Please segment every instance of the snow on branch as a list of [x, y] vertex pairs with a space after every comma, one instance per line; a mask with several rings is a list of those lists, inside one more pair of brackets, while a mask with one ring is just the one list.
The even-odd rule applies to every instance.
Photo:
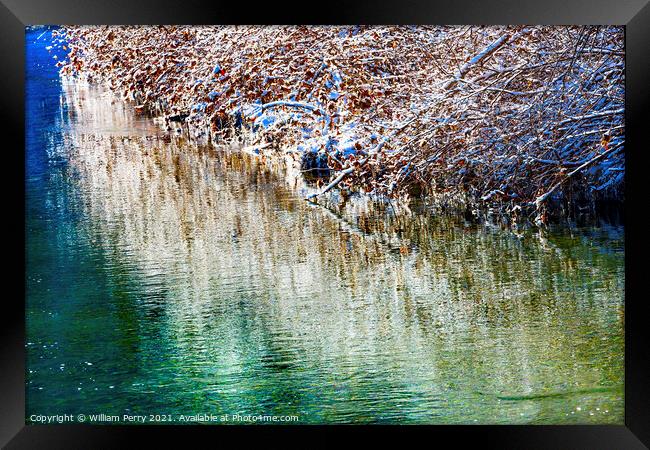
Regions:
[[623, 28], [611, 26], [475, 26], [471, 27], [335, 26], [224, 27], [220, 26], [112, 27], [68, 26], [57, 31], [68, 49], [68, 59], [59, 63], [64, 76], [83, 77], [110, 85], [117, 94], [164, 117], [182, 115], [189, 129], [208, 132], [213, 142], [230, 143], [243, 128], [252, 131], [254, 152], [269, 155], [284, 151], [299, 156], [302, 170], [333, 174], [311, 199], [344, 184], [350, 189], [407, 200], [412, 195], [437, 195], [514, 211], [516, 207], [547, 208], [550, 197], [558, 198], [572, 190], [583, 197], [621, 199], [624, 185], [624, 152], [611, 150], [624, 147], [625, 52]]
[[458, 82], [461, 79], [475, 66], [479, 64], [489, 56], [495, 52], [512, 38], [511, 34], [507, 33], [501, 36], [477, 54], [461, 67], [452, 80], [450, 80], [444, 85], [444, 89], [448, 90], [453, 88]]

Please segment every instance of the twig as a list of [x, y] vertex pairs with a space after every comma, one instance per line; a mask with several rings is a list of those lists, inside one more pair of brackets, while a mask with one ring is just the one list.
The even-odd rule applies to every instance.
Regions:
[[565, 182], [579, 172], [592, 164], [617, 151], [621, 149], [623, 146], [618, 146], [610, 149], [598, 155], [590, 160], [586, 162], [567, 174], [567, 175], [550, 188], [547, 192], [537, 197], [534, 203], [537, 209], [542, 203], [547, 200], [552, 193]]

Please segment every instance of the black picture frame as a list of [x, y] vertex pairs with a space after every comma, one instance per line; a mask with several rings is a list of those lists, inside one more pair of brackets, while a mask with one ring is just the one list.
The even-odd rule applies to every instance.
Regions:
[[[650, 3], [646, 0], [605, 1], [571, 0], [488, 0], [480, 1], [460, 0], [432, 2], [408, 0], [363, 1], [352, 4], [331, 0], [311, 8], [304, 2], [292, 4], [211, 1], [133, 0], [0, 0], [0, 121], [6, 129], [3, 135], [5, 168], [2, 178], [5, 206], [3, 222], [9, 226], [5, 241], [14, 245], [5, 259], [16, 273], [8, 279], [13, 291], [5, 290], [2, 320], [2, 345], [0, 444], [7, 448], [104, 448], [123, 447], [143, 434], [149, 439], [168, 444], [181, 439], [211, 437], [213, 444], [221, 444], [221, 436], [227, 434], [246, 440], [253, 434], [279, 438], [290, 443], [297, 430], [310, 433], [335, 430], [366, 437], [369, 430], [381, 435], [394, 434], [399, 440], [416, 432], [433, 444], [449, 438], [459, 442], [470, 440], [490, 448], [541, 448], [638, 449], [650, 447], [650, 411], [648, 327], [644, 324], [642, 284], [642, 248], [639, 244], [644, 229], [634, 217], [643, 208], [646, 196], [643, 179], [645, 128], [643, 113], [650, 105], [650, 59], [647, 46], [650, 42]], [[298, 23], [317, 24], [565, 24], [610, 24], [626, 26], [626, 153], [625, 246], [626, 256], [625, 303], [626, 373], [624, 426], [469, 426], [365, 427], [288, 426], [280, 427], [222, 427], [47, 425], [25, 425], [24, 296], [24, 277], [24, 62], [25, 26], [39, 24], [171, 24], [239, 23], [274, 24]]]

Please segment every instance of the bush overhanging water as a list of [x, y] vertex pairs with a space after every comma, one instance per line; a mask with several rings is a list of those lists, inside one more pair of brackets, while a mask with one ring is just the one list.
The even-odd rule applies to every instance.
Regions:
[[538, 222], [545, 222], [555, 203], [583, 209], [598, 200], [622, 201], [624, 177], [624, 35], [621, 27], [461, 27], [351, 26], [329, 27], [290, 26], [274, 27], [210, 26], [122, 26], [100, 27], [71, 26], [60, 29], [60, 43], [69, 51], [68, 60], [59, 62], [63, 73], [106, 83], [116, 92], [135, 103], [135, 108], [163, 116], [168, 124], [188, 122], [192, 133], [209, 135], [212, 140], [231, 140], [240, 130], [252, 131], [257, 153], [294, 156], [306, 171], [321, 167], [330, 178], [322, 181], [312, 199], [336, 187], [407, 200], [411, 196], [425, 194], [465, 204], [490, 206], [511, 215], [534, 214]]

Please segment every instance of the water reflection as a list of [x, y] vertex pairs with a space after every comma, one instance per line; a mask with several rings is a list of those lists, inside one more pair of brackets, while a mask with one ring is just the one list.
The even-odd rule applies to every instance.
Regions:
[[351, 201], [333, 212], [302, 201], [295, 177], [289, 184], [277, 170], [236, 151], [218, 150], [164, 135], [146, 118], [134, 116], [123, 104], [95, 88], [68, 85], [64, 97], [60, 140], [47, 146], [49, 161], [64, 160], [64, 166], [50, 169], [47, 211], [66, 217], [51, 217], [41, 245], [33, 254], [47, 256], [41, 266], [34, 262], [30, 284], [28, 323], [30, 368], [28, 410], [96, 412], [297, 414], [303, 422], [496, 423], [623, 423], [623, 235], [620, 229], [512, 233], [419, 214], [392, 214], [391, 210]]

